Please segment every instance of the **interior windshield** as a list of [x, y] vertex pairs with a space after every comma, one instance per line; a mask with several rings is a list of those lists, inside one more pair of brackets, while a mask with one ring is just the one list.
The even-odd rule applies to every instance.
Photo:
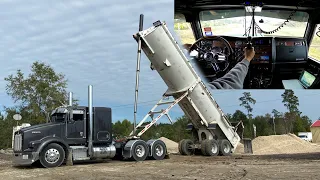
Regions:
[[[202, 27], [203, 35], [206, 36], [214, 35], [223, 36], [221, 35], [230, 36], [252, 36], [252, 13], [248, 12], [244, 9], [240, 9], [236, 10], [216, 10], [204, 11], [200, 12], [200, 22]], [[284, 23], [291, 15], [292, 11], [276, 10], [263, 10], [263, 8], [261, 12], [255, 12], [255, 36], [266, 36], [281, 37], [285, 36], [296, 37], [304, 37], [309, 17], [308, 13], [304, 12], [297, 11], [286, 24], [278, 31], [272, 34], [267, 34], [261, 33], [261, 29], [266, 32], [273, 31]]]

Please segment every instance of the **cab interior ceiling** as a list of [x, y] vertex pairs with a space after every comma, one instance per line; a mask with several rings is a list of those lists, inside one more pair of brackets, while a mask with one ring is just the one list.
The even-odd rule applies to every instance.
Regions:
[[[191, 21], [194, 17], [194, 14], [198, 14], [200, 11], [213, 10], [217, 9], [222, 10], [224, 9], [232, 12], [233, 9], [244, 9], [245, 2], [249, 2], [253, 3], [258, 2], [263, 2], [263, 10], [296, 10], [299, 3], [302, 5], [298, 7], [298, 11], [309, 12], [310, 16], [314, 14], [318, 17], [313, 19], [320, 22], [319, 14], [320, 6], [320, 0], [300, 0], [296, 1], [282, 0], [274, 1], [276, 0], [260, 1], [242, 1], [220, 0], [175, 0], [175, 16], [179, 16], [179, 14], [183, 14], [187, 21]], [[273, 18], [278, 18], [287, 19], [291, 12], [287, 14], [283, 12], [280, 14], [268, 11], [263, 12], [263, 16]], [[228, 11], [225, 11], [224, 18], [228, 18], [240, 16], [243, 16], [243, 13], [239, 11], [239, 12], [228, 13]], [[305, 16], [299, 16], [298, 12], [295, 15], [295, 21], [305, 22]], [[209, 18], [213, 21], [214, 16], [208, 14]], [[205, 21], [206, 16], [203, 16], [203, 17]]]
[[[256, 1], [249, 1], [251, 0], [246, 1], [224, 0], [175, 0], [175, 8], [176, 10], [185, 9], [202, 9], [200, 10], [210, 9], [215, 7], [220, 8], [237, 8], [242, 6], [246, 2], [251, 2], [253, 3], [258, 2], [262, 2], [264, 7], [269, 8], [280, 8], [291, 9], [295, 9], [297, 5], [301, 0], [290, 1], [288, 0], [278, 0]], [[301, 10], [306, 9], [312, 9], [319, 8], [320, 6], [320, 1], [318, 0], [303, 0], [303, 4], [301, 8]]]

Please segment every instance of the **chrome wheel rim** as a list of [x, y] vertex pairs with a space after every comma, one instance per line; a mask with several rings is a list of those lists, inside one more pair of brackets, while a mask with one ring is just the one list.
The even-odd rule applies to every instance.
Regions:
[[213, 143], [211, 150], [211, 151], [213, 154], [217, 153], [218, 149], [216, 145], [214, 144]]
[[155, 154], [158, 156], [162, 156], [164, 152], [164, 148], [160, 145], [157, 145], [155, 148]]
[[59, 158], [60, 158], [60, 154], [58, 150], [56, 149], [52, 149], [54, 148], [47, 150], [45, 154], [45, 161], [51, 164], [53, 164], [57, 162], [58, 162]]
[[231, 148], [227, 145], [224, 145], [224, 151], [225, 153], [229, 153], [230, 149]]
[[143, 157], [145, 154], [145, 150], [144, 146], [140, 145], [139, 144], [136, 148], [135, 154], [139, 157]]

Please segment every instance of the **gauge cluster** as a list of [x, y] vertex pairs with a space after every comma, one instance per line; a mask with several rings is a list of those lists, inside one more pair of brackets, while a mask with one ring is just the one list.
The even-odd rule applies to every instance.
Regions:
[[200, 44], [200, 48], [202, 51], [216, 53], [222, 53], [228, 55], [232, 52], [229, 52], [228, 48], [224, 45], [225, 44], [219, 41], [209, 40], [204, 40], [199, 43]]
[[[252, 59], [252, 64], [268, 64], [272, 62], [272, 38], [258, 38], [252, 40], [252, 44], [255, 50], [255, 56], [253, 60]], [[243, 51], [247, 44], [246, 39], [240, 39], [242, 40], [238, 40], [234, 41], [235, 56], [236, 58], [243, 57]]]

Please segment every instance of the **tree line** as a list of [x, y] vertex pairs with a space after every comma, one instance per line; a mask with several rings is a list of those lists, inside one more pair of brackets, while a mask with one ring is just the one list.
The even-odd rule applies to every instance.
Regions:
[[[60, 106], [67, 105], [68, 100], [67, 93], [67, 80], [64, 74], [57, 73], [50, 65], [37, 61], [31, 65], [31, 72], [27, 76], [20, 70], [4, 78], [6, 82], [6, 93], [11, 97], [16, 105], [11, 107], [4, 106], [3, 114], [0, 113], [0, 149], [11, 147], [12, 133], [13, 128], [18, 123], [13, 119], [13, 115], [18, 113], [23, 117], [19, 124], [26, 123], [33, 125], [44, 123], [50, 121], [50, 114], [52, 110]], [[299, 110], [299, 101], [293, 90], [286, 90], [282, 95], [283, 102], [288, 111], [286, 112], [279, 112], [275, 109], [269, 114], [253, 117], [252, 113], [254, 109], [254, 105], [256, 101], [249, 92], [244, 92], [242, 97], [239, 98], [239, 107], [243, 107], [246, 111], [237, 110], [232, 114], [226, 114], [230, 122], [243, 122], [244, 126], [244, 137], [249, 138], [254, 138], [254, 135], [259, 136], [264, 136], [276, 134], [296, 133], [302, 131], [310, 131], [311, 120], [306, 116], [302, 116]], [[164, 123], [156, 124], [141, 137], [145, 139], [165, 137], [175, 141], [191, 137], [191, 133], [186, 130], [187, 124], [191, 122], [185, 115], [176, 119], [173, 124]], [[130, 120], [125, 119], [113, 123], [113, 133], [116, 138], [121, 138], [127, 136], [133, 130], [133, 125]], [[78, 99], [73, 99], [74, 105], [77, 105]], [[253, 132], [256, 128], [256, 134]]]
[[[239, 107], [243, 107], [246, 111], [237, 110], [232, 114], [226, 114], [227, 118], [233, 125], [242, 122], [244, 127], [243, 134], [238, 134], [243, 138], [250, 138], [252, 139], [259, 136], [280, 135], [289, 133], [298, 134], [298, 132], [309, 132], [312, 121], [308, 116], [302, 115], [302, 113], [299, 109], [299, 98], [295, 95], [293, 90], [284, 90], [284, 92], [281, 96], [282, 98], [282, 102], [287, 109], [287, 112], [280, 112], [275, 109], [271, 110], [271, 112], [264, 115], [253, 116], [252, 114], [256, 100], [252, 97], [250, 92], [244, 92], [242, 97], [239, 98]], [[154, 138], [165, 137], [177, 142], [183, 139], [191, 137], [191, 133], [185, 129], [190, 122], [190, 121], [185, 115], [179, 118], [172, 124], [163, 123], [153, 127], [142, 136], [146, 139]], [[119, 137], [124, 137], [130, 133], [133, 127], [129, 120], [125, 120], [123, 121], [117, 121], [114, 125], [114, 134]]]

